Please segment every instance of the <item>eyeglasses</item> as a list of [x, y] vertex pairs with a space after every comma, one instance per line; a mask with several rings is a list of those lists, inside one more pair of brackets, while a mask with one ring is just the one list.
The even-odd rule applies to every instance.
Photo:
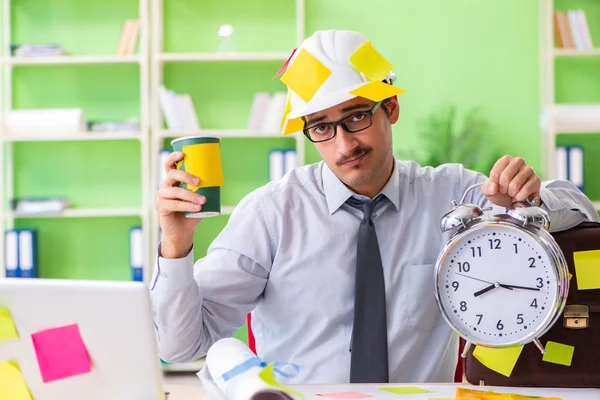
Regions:
[[327, 141], [333, 139], [337, 133], [337, 126], [340, 125], [348, 132], [355, 133], [367, 129], [372, 125], [372, 116], [383, 102], [381, 101], [375, 104], [370, 110], [360, 111], [356, 112], [337, 121], [333, 122], [322, 122], [303, 129], [304, 133], [310, 141], [317, 143]]

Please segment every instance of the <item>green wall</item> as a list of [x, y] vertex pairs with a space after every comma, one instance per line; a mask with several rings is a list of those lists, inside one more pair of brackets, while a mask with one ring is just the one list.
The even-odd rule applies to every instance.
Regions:
[[[536, 170], [541, 171], [541, 134], [537, 124], [540, 108], [538, 25], [538, 2], [533, 0], [409, 0], [306, 0], [307, 35], [318, 29], [354, 29], [366, 34], [395, 66], [398, 85], [408, 91], [400, 96], [401, 117], [394, 129], [396, 155], [420, 148], [416, 125], [430, 113], [447, 104], [455, 104], [461, 114], [477, 106], [494, 127], [494, 135], [486, 141], [488, 154], [507, 153], [524, 157]], [[15, 145], [16, 194], [23, 196], [69, 196], [77, 207], [140, 207], [140, 146], [134, 141], [76, 143], [21, 143]], [[273, 51], [289, 53], [295, 46], [294, 2], [265, 0], [205, 1], [165, 1], [164, 47], [167, 52], [216, 52], [219, 39], [216, 31], [221, 24], [230, 23], [236, 28], [234, 44], [237, 51]], [[16, 67], [13, 76], [14, 108], [82, 106], [89, 119], [119, 119], [139, 116], [139, 68], [135, 65], [107, 65], [95, 66]], [[76, 0], [20, 0], [12, 2], [12, 34], [14, 43], [33, 42], [62, 43], [71, 54], [115, 54], [123, 20], [137, 17], [137, 0], [80, 1]], [[45, 277], [129, 279], [127, 229], [140, 223], [139, 218], [19, 220], [16, 225], [40, 229], [40, 274]], [[165, 86], [192, 95], [203, 128], [244, 128], [255, 91], [284, 90], [283, 84], [273, 77], [281, 62], [212, 63], [165, 64]], [[234, 204], [249, 191], [268, 182], [268, 151], [275, 147], [292, 147], [293, 139], [223, 139], [224, 179], [223, 204]], [[600, 57], [560, 59], [557, 63], [557, 100], [563, 102], [588, 101], [600, 102]], [[586, 184], [591, 198], [600, 199], [600, 185], [592, 174], [600, 165], [600, 136], [563, 136], [558, 139], [562, 143], [582, 141], [586, 152]], [[584, 7], [588, 15], [595, 42], [600, 45], [600, 5], [596, 0], [557, 0], [558, 8]], [[202, 221], [196, 236], [196, 257], [202, 256], [210, 242], [228, 220], [225, 216]], [[320, 160], [313, 145], [307, 141], [308, 162]]]

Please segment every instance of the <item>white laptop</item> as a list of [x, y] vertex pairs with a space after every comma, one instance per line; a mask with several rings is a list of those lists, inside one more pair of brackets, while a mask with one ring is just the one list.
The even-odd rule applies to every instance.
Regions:
[[[34, 400], [84, 399], [89, 400], [156, 400], [165, 398], [162, 385], [162, 373], [157, 347], [148, 288], [141, 282], [63, 280], [13, 278], [0, 280], [0, 318], [4, 318], [0, 323], [6, 324], [6, 310], [9, 311], [18, 335], [16, 339], [0, 341], [0, 371], [15, 373], [11, 366], [18, 366]], [[87, 360], [81, 350], [84, 345], [90, 360], [89, 372], [85, 372]], [[36, 354], [36, 345], [41, 353]]]

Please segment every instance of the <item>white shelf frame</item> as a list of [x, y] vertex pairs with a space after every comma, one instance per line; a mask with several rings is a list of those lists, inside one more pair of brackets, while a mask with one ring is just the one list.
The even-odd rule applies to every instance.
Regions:
[[20, 219], [54, 218], [86, 218], [109, 217], [143, 217], [145, 211], [141, 208], [100, 208], [96, 209], [84, 208], [68, 208], [60, 212], [38, 213], [22, 213], [10, 212], [7, 218]]
[[119, 64], [142, 63], [142, 57], [135, 55], [124, 56], [114, 55], [84, 56], [75, 56], [65, 55], [63, 56], [33, 57], [7, 57], [0, 59], [1, 62], [6, 65], [19, 66], [52, 65], [71, 65], [86, 64], [90, 65], [99, 64]]
[[129, 132], [123, 131], [121, 132], [84, 132], [77, 134], [68, 134], [62, 135], [58, 134], [40, 135], [27, 134], [21, 135], [8, 135], [0, 136], [0, 140], [4, 142], [19, 142], [42, 141], [101, 141], [124, 140], [142, 140], [143, 137], [141, 132]]
[[[186, 62], [247, 62], [278, 61], [285, 62], [289, 56], [289, 53], [238, 53], [233, 55], [214, 53], [165, 53], [163, 49], [163, 0], [152, 0], [152, 30], [153, 34], [151, 38], [151, 83], [152, 95], [150, 104], [151, 114], [151, 130], [152, 134], [151, 149], [151, 186], [154, 194], [158, 188], [158, 168], [163, 168], [159, 163], [159, 152], [161, 148], [161, 142], [168, 137], [177, 137], [195, 135], [217, 136], [223, 138], [274, 138], [293, 137], [296, 142], [296, 149], [299, 165], [303, 165], [305, 161], [305, 137], [300, 133], [288, 136], [284, 136], [278, 132], [253, 132], [236, 129], [206, 129], [196, 132], [171, 132], [163, 129], [163, 117], [158, 98], [158, 90], [163, 81], [163, 68], [165, 63]], [[282, 1], [295, 1], [296, 27], [296, 45], [300, 44], [305, 38], [305, 0], [278, 0]], [[185, 363], [174, 365], [166, 365], [162, 368], [165, 372], [172, 371], [197, 371], [202, 367], [197, 363]], [[160, 229], [157, 212], [153, 208], [152, 217], [152, 234], [151, 243], [156, 244], [160, 241]], [[222, 215], [229, 215], [233, 212], [235, 205], [221, 205]]]
[[[151, 186], [154, 194], [159, 187], [158, 176], [158, 168], [162, 168], [158, 159], [162, 141], [166, 138], [198, 135], [217, 136], [223, 138], [294, 138], [296, 142], [296, 149], [299, 165], [303, 165], [305, 161], [305, 139], [301, 133], [285, 136], [277, 132], [254, 132], [237, 129], [205, 129], [195, 132], [171, 132], [163, 129], [163, 117], [158, 98], [158, 90], [163, 81], [163, 68], [165, 63], [186, 62], [213, 62], [217, 61], [236, 62], [286, 61], [289, 56], [289, 52], [241, 53], [228, 54], [224, 53], [172, 53], [164, 52], [163, 45], [163, 0], [152, 0], [152, 34], [150, 49], [152, 70], [150, 86], [152, 90], [152, 95], [150, 104], [151, 114], [151, 129], [152, 135], [150, 160], [152, 160], [151, 171]], [[296, 25], [295, 34], [297, 46], [305, 39], [305, 0], [283, 0], [295, 2]], [[152, 234], [151, 243], [157, 244], [160, 239], [160, 229], [157, 214], [153, 208], [152, 217]], [[230, 214], [234, 206], [222, 206], [222, 215]]]
[[[557, 175], [555, 154], [556, 138], [557, 134], [572, 133], [578, 133], [595, 134], [600, 133], [600, 126], [593, 124], [558, 124], [553, 117], [551, 111], [556, 104], [555, 99], [555, 60], [560, 57], [593, 57], [600, 56], [600, 48], [595, 48], [590, 50], [562, 49], [555, 47], [554, 21], [553, 14], [555, 10], [554, 0], [540, 0], [539, 6], [540, 46], [540, 66], [541, 108], [545, 113], [544, 117], [545, 121], [542, 127], [542, 157], [543, 169], [542, 180], [556, 179]], [[596, 208], [600, 211], [600, 201], [593, 201]]]
[[289, 56], [289, 54], [283, 53], [235, 53], [231, 54], [223, 53], [224, 54], [216, 53], [159, 53], [157, 56], [157, 60], [163, 63], [168, 62], [198, 62], [221, 61], [230, 61], [234, 62], [251, 61], [280, 61], [285, 62]]
[[[150, 156], [150, 100], [151, 92], [149, 86], [150, 66], [149, 47], [150, 19], [149, 0], [138, 0], [140, 27], [138, 54], [125, 56], [115, 55], [71, 55], [47, 57], [13, 57], [7, 50], [11, 41], [11, 2], [16, 0], [0, 0], [0, 6], [2, 10], [0, 40], [0, 142], [6, 151], [0, 151], [0, 169], [6, 180], [6, 191], [4, 185], [0, 185], [0, 198], [2, 202], [0, 209], [0, 218], [4, 223], [4, 227], [10, 229], [14, 227], [15, 219], [40, 218], [93, 218], [116, 217], [139, 217], [143, 228], [144, 262], [144, 282], [150, 282], [150, 263], [153, 259], [150, 242], [151, 233], [151, 200], [149, 168], [151, 163]], [[13, 143], [35, 141], [86, 141], [89, 140], [138, 140], [140, 144], [140, 179], [141, 183], [140, 208], [86, 209], [68, 209], [59, 213], [21, 214], [9, 210], [7, 199], [14, 197]], [[68, 65], [101, 65], [121, 64], [138, 64], [140, 71], [139, 75], [140, 101], [140, 132], [83, 132], [77, 135], [62, 135], [58, 134], [38, 135], [9, 135], [4, 128], [4, 112], [12, 109], [12, 70], [16, 67], [34, 68], [38, 66], [51, 65], [58, 67]], [[0, 240], [0, 279], [5, 276], [4, 257], [4, 240]]]

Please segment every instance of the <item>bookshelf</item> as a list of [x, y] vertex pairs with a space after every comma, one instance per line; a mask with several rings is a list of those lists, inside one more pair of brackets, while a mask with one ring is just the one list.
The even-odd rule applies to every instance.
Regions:
[[[600, 76], [600, 27], [598, 23], [600, 12], [600, 3], [583, 0], [540, 0], [540, 82], [542, 115], [540, 120], [543, 135], [542, 156], [545, 180], [558, 178], [556, 150], [557, 145], [579, 145], [583, 147], [584, 157], [583, 173], [584, 183], [584, 192], [592, 199], [596, 209], [600, 211], [600, 186], [592, 172], [600, 168], [600, 119], [582, 118], [572, 106], [587, 107], [600, 110], [600, 88], [598, 84]], [[565, 12], [580, 9], [585, 13], [593, 46], [584, 48], [566, 48], [560, 46], [555, 27], [555, 11]]]
[[[30, 228], [38, 230], [39, 276], [43, 278], [59, 278], [132, 280], [129, 259], [129, 229], [133, 226], [143, 226], [144, 265], [150, 262], [150, 184], [148, 172], [150, 167], [149, 76], [150, 71], [148, 45], [149, 9], [148, 0], [109, 0], [91, 3], [74, 0], [42, 2], [24, 2], [13, 0], [0, 0], [0, 141], [4, 149], [0, 153], [0, 164], [4, 184], [0, 185], [1, 215], [5, 229]], [[122, 120], [134, 116], [139, 122], [139, 131], [114, 131], [100, 132], [11, 134], [6, 127], [6, 117], [12, 109], [81, 108], [89, 120]], [[61, 212], [27, 213], [14, 212], [8, 204], [13, 197], [61, 197], [69, 200], [72, 206]], [[66, 55], [44, 56], [15, 56], [10, 50], [10, 44], [59, 44], [64, 48]], [[119, 55], [117, 50], [125, 19], [139, 19], [140, 27], [137, 48], [133, 54]], [[4, 261], [4, 241], [0, 241], [0, 256]], [[149, 281], [149, 268], [144, 268], [144, 279]], [[3, 261], [0, 276], [6, 275]]]
[[[251, 191], [269, 182], [268, 162], [270, 149], [296, 149], [299, 166], [305, 163], [305, 138], [300, 134], [284, 136], [277, 132], [245, 129], [255, 92], [285, 91], [285, 86], [277, 79], [272, 79], [291, 52], [305, 37], [305, 19], [304, 0], [258, 0], [250, 3], [242, 0], [229, 4], [213, 0], [207, 2], [151, 0], [152, 34], [150, 45], [151, 65], [150, 85], [152, 96], [150, 104], [151, 126], [151, 188], [154, 193], [159, 187], [159, 169], [164, 168], [159, 161], [160, 150], [171, 150], [170, 141], [177, 137], [199, 135], [220, 137], [225, 184], [222, 190], [222, 215], [203, 220], [196, 230], [194, 241], [196, 260], [204, 255], [209, 245], [225, 225], [239, 200]], [[191, 95], [201, 130], [171, 131], [166, 128], [159, 96], [161, 84], [177, 93], [185, 93]], [[235, 30], [232, 39], [235, 45], [235, 51], [219, 51], [219, 38], [216, 33], [223, 24], [231, 24]], [[164, 371], [197, 371], [202, 360], [189, 363], [164, 365]], [[156, 245], [161, 238], [157, 212], [153, 209], [151, 224], [152, 228], [151, 243]], [[245, 326], [234, 335], [245, 342], [247, 334]], [[253, 79], [244, 78], [245, 73]]]

